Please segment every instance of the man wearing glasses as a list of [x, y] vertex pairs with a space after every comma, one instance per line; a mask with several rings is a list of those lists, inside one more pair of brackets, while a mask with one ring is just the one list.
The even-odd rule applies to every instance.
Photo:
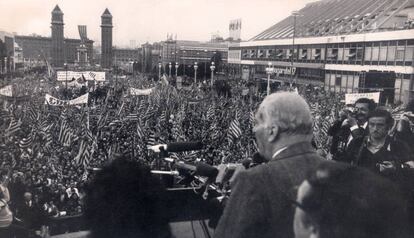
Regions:
[[262, 238], [271, 237], [294, 237], [293, 228], [293, 222], [294, 208], [291, 202], [295, 197], [294, 189], [303, 181], [308, 173], [316, 168], [323, 158], [318, 156], [311, 144], [313, 133], [313, 120], [308, 105], [302, 97], [295, 93], [286, 92], [268, 95], [261, 104], [256, 114], [256, 124], [253, 130], [255, 134], [259, 152], [268, 162], [240, 173], [237, 177], [232, 188], [232, 193], [216, 230], [215, 237], [230, 237], [237, 238], [242, 237], [251, 238], [258, 237]]

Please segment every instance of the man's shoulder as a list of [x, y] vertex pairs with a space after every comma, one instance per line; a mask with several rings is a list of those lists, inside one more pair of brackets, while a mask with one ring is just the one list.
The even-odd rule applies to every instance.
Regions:
[[325, 159], [315, 153], [306, 153], [306, 154], [294, 156], [278, 160], [272, 160], [266, 163], [264, 163], [255, 167], [242, 172], [240, 175], [244, 177], [253, 178], [259, 178], [265, 176], [269, 173], [274, 177], [284, 177], [284, 175], [297, 171], [305, 171], [313, 168], [320, 164], [323, 161], [325, 161]]

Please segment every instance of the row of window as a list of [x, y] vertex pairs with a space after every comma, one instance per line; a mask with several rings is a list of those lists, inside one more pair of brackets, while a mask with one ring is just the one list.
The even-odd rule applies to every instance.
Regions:
[[[323, 45], [315, 45], [275, 46], [267, 47], [263, 46], [255, 47], [250, 47], [241, 49], [241, 59], [248, 60], [264, 60], [268, 59], [282, 61], [308, 62], [319, 63], [352, 64], [387, 65], [405, 65], [409, 66], [413, 64], [414, 50], [414, 40], [402, 40], [398, 41], [369, 42], [363, 43], [342, 43]], [[237, 60], [239, 50], [230, 49], [229, 54], [229, 58]]]

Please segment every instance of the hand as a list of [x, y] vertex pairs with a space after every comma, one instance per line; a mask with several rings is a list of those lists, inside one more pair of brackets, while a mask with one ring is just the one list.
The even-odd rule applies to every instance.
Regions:
[[158, 153], [162, 150], [161, 149], [162, 146], [165, 151], [167, 149], [167, 145], [165, 144], [157, 144], [159, 145], [150, 146], [147, 148], [157, 153]]
[[393, 162], [389, 161], [384, 161], [378, 164], [379, 166], [380, 172], [387, 171], [385, 170], [395, 169], [395, 166]]

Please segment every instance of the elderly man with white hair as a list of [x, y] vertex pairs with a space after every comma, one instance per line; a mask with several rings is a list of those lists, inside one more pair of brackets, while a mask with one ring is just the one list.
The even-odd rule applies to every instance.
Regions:
[[215, 233], [215, 237], [232, 237], [237, 238], [242, 237], [251, 238], [258, 237], [262, 238], [271, 237], [275, 238], [282, 237], [287, 238], [294, 237], [293, 226], [294, 208], [291, 202], [295, 200], [296, 189], [306, 177], [307, 173], [312, 173], [323, 159], [316, 152], [311, 144], [313, 123], [309, 107], [303, 98], [295, 93], [284, 92], [272, 94], [266, 97], [259, 107], [256, 116], [256, 123], [253, 129], [255, 134], [259, 152], [269, 162], [239, 173], [232, 188], [232, 194], [226, 206]]

